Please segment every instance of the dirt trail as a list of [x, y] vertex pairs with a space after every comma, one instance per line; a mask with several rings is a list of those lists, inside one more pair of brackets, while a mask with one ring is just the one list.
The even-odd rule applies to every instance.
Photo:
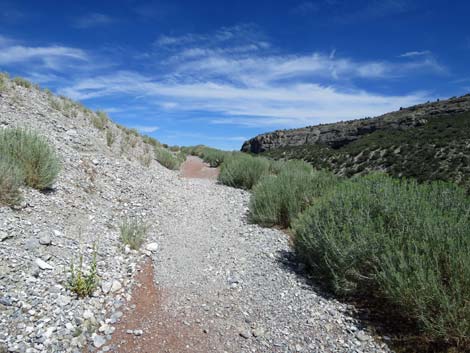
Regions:
[[211, 168], [208, 164], [204, 163], [200, 158], [193, 156], [188, 156], [186, 161], [182, 164], [181, 169], [181, 175], [186, 178], [210, 179], [213, 180], [217, 179], [219, 172], [219, 168]]
[[[158, 221], [160, 233], [156, 239], [160, 247], [153, 257], [154, 283], [150, 264], [144, 266], [131, 302], [125, 311], [122, 324], [118, 326], [111, 342], [107, 344], [111, 351], [120, 353], [135, 352], [157, 353], [162, 352], [342, 352], [389, 352], [386, 346], [370, 337], [346, 312], [350, 309], [345, 305], [319, 295], [302, 275], [303, 265], [294, 262], [286, 234], [278, 230], [262, 228], [247, 222], [247, 208], [250, 196], [248, 192], [219, 185], [212, 179], [181, 178], [174, 181], [175, 186], [162, 191], [159, 202], [164, 206]], [[183, 168], [183, 175], [199, 176], [204, 168], [200, 160], [190, 158]], [[126, 332], [135, 329], [142, 330], [142, 336]]]

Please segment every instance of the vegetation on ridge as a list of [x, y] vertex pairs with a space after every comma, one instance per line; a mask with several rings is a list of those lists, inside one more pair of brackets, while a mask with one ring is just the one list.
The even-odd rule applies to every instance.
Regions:
[[350, 176], [376, 170], [385, 171], [392, 176], [401, 177], [413, 177], [420, 181], [442, 180], [455, 182], [465, 187], [470, 187], [470, 112], [441, 117], [437, 116], [425, 117], [429, 121], [422, 126], [401, 130], [394, 129], [375, 131], [337, 149], [317, 144], [281, 148], [262, 153], [263, 156], [276, 159], [302, 159], [310, 163], [316, 168], [330, 170], [339, 175]]

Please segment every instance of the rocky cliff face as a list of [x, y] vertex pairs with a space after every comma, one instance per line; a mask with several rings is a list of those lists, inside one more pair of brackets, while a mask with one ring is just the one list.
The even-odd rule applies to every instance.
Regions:
[[378, 130], [389, 129], [407, 129], [426, 124], [429, 117], [438, 115], [441, 116], [451, 115], [463, 112], [470, 111], [470, 94], [446, 100], [422, 104], [414, 106], [373, 118], [364, 119], [313, 126], [303, 128], [287, 130], [280, 130], [269, 133], [259, 135], [245, 142], [240, 150], [246, 152], [259, 153], [285, 147], [300, 146], [304, 145], [321, 144], [328, 146], [334, 149], [339, 148], [366, 135]]

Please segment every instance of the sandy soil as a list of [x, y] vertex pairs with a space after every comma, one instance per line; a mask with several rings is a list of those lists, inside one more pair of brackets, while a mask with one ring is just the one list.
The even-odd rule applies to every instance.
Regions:
[[182, 164], [181, 169], [181, 175], [186, 178], [211, 179], [216, 180], [219, 174], [219, 168], [212, 168], [207, 164], [203, 162], [200, 158], [193, 156], [188, 156], [186, 161]]
[[[142, 267], [136, 278], [137, 282], [132, 294], [132, 299], [126, 306], [126, 311], [120, 323], [116, 325], [116, 330], [111, 341], [107, 342], [111, 352], [122, 353], [154, 353], [159, 352], [176, 353], [193, 352], [201, 353], [210, 351], [207, 345], [207, 337], [201, 328], [188, 326], [183, 320], [169, 316], [165, 308], [166, 297], [171, 294], [165, 292], [154, 283], [154, 269], [150, 258]], [[128, 331], [143, 330], [142, 335], [136, 335]]]

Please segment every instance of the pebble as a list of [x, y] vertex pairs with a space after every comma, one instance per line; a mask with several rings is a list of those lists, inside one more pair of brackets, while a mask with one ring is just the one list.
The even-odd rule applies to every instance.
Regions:
[[146, 245], [146, 250], [151, 251], [149, 252], [154, 252], [158, 251], [158, 243], [157, 243], [153, 242], [155, 243], [150, 243]]
[[52, 242], [51, 238], [49, 234], [45, 232], [44, 232], [40, 234], [39, 240], [39, 244], [43, 245], [48, 246], [52, 244]]
[[103, 336], [95, 334], [92, 337], [94, 347], [99, 348], [103, 346], [106, 342], [106, 340]]
[[35, 262], [39, 269], [44, 270], [52, 270], [53, 268], [50, 264], [38, 258], [36, 258]]

